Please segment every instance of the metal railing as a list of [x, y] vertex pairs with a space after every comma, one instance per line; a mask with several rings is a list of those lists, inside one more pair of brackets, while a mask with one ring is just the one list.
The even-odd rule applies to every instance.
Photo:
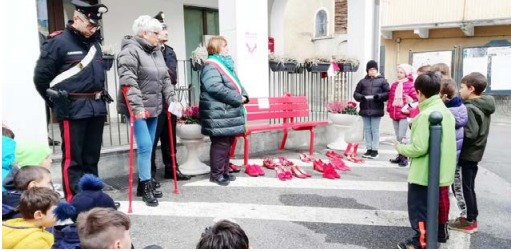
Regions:
[[[339, 73], [334, 77], [328, 77], [322, 78], [321, 73], [311, 72], [305, 70], [300, 73], [274, 72], [270, 70], [269, 79], [269, 97], [281, 96], [288, 92], [294, 95], [302, 95], [308, 97], [309, 107], [310, 114], [308, 118], [300, 118], [298, 121], [327, 120], [327, 115], [326, 104], [334, 100], [351, 100], [353, 91], [353, 77], [352, 73]], [[105, 87], [115, 101], [107, 106], [108, 114], [105, 123], [102, 147], [107, 148], [122, 146], [128, 146], [129, 142], [129, 126], [124, 116], [117, 113], [116, 106], [116, 102], [119, 94], [119, 77], [117, 71], [117, 63], [115, 59], [113, 65], [109, 72], [105, 71]], [[198, 104], [200, 91], [199, 81], [200, 71], [194, 71], [189, 60], [179, 60], [177, 69], [178, 73], [178, 83], [176, 86], [178, 100], [185, 105], [193, 105]], [[53, 140], [62, 142], [58, 123], [55, 119], [51, 119], [48, 128], [48, 134]], [[61, 152], [61, 147], [53, 145], [53, 153]]]

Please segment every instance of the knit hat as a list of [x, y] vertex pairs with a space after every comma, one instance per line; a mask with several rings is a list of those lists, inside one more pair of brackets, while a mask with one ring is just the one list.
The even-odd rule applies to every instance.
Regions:
[[401, 68], [404, 72], [406, 76], [411, 75], [409, 74], [413, 74], [413, 67], [411, 65], [407, 64], [402, 64], [398, 65], [398, 68]]
[[372, 60], [371, 60], [367, 62], [366, 69], [366, 74], [369, 70], [369, 69], [373, 68], [377, 70], [378, 70], [378, 63], [376, 61]]
[[79, 186], [81, 191], [74, 196], [71, 203], [76, 209], [76, 215], [94, 208], [98, 207], [111, 208], [116, 209], [113, 199], [107, 194], [102, 191], [104, 185], [101, 179], [97, 177], [92, 174], [86, 174], [82, 176], [79, 182]]
[[46, 141], [45, 143], [32, 141], [22, 141], [17, 143], [16, 152], [16, 160], [19, 167], [31, 165], [39, 165], [51, 154], [51, 150], [48, 146], [48, 144]]

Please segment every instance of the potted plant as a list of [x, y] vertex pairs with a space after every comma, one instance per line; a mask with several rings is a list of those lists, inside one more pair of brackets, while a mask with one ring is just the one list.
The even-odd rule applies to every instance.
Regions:
[[344, 56], [334, 56], [334, 59], [341, 69], [342, 72], [355, 72], [357, 71], [359, 66], [359, 62], [357, 59], [351, 58]]
[[325, 57], [314, 57], [312, 58], [307, 58], [305, 61], [305, 66], [309, 72], [327, 72], [331, 64], [331, 60]]
[[337, 100], [329, 103], [326, 106], [328, 113], [328, 117], [335, 127], [335, 134], [337, 135], [332, 135], [332, 138], [336, 138], [335, 141], [327, 145], [328, 148], [338, 150], [345, 150], [347, 146], [345, 139], [345, 133], [355, 121], [357, 117], [357, 103], [352, 101]]
[[198, 105], [187, 107], [182, 110], [182, 117], [178, 119], [178, 124], [176, 127], [176, 132], [179, 137], [183, 139], [201, 139], [205, 136], [201, 134], [200, 114]]
[[298, 62], [297, 60], [290, 57], [273, 55], [275, 54], [271, 53], [269, 55], [269, 64], [270, 68], [273, 72], [280, 71], [285, 71], [293, 73], [297, 70], [297, 66], [299, 66]]
[[208, 57], [208, 53], [206, 48], [200, 44], [196, 49], [192, 51], [190, 60], [192, 69], [195, 71], [200, 71], [205, 61]]
[[114, 60], [115, 56], [115, 52], [113, 46], [109, 45], [106, 45], [102, 47], [102, 50], [103, 54], [102, 58], [104, 65], [106, 71], [110, 70], [113, 65]]

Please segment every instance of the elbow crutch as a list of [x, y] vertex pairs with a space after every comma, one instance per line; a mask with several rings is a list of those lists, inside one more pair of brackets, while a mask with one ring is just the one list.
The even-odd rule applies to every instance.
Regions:
[[170, 140], [170, 145], [171, 145], [170, 149], [170, 153], [172, 161], [173, 172], [174, 186], [174, 192], [175, 194], [179, 194], [179, 189], [177, 183], [177, 173], [175, 149], [174, 141], [173, 139], [174, 137], [172, 127], [172, 114], [169, 112], [167, 112], [168, 127]]
[[129, 115], [130, 123], [130, 129], [129, 142], [130, 146], [129, 155], [129, 173], [128, 184], [129, 182], [128, 191], [128, 201], [129, 199], [128, 213], [132, 213], [132, 208], [133, 186], [133, 178], [134, 146], [134, 122], [135, 118], [130, 104], [127, 95], [127, 93], [130, 87], [126, 86], [124, 87], [123, 87], [122, 91], [128, 111]]

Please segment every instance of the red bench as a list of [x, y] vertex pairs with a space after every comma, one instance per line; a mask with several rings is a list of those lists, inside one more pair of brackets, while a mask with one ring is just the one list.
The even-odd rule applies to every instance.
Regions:
[[[244, 137], [244, 165], [248, 165], [249, 149], [249, 141], [248, 136], [255, 132], [278, 130], [284, 130], [283, 138], [279, 149], [283, 151], [287, 138], [289, 129], [296, 130], [310, 130], [310, 143], [309, 152], [312, 156], [314, 149], [314, 127], [321, 125], [327, 125], [329, 121], [315, 121], [297, 122], [296, 118], [309, 116], [308, 102], [306, 96], [295, 96], [287, 95], [282, 97], [256, 98], [250, 98], [250, 102], [245, 105], [247, 111], [247, 128], [245, 133], [236, 135], [229, 156], [234, 157], [237, 140], [238, 137]], [[282, 119], [273, 124], [269, 124], [269, 119]], [[248, 123], [251, 121], [264, 121], [267, 123]]]

